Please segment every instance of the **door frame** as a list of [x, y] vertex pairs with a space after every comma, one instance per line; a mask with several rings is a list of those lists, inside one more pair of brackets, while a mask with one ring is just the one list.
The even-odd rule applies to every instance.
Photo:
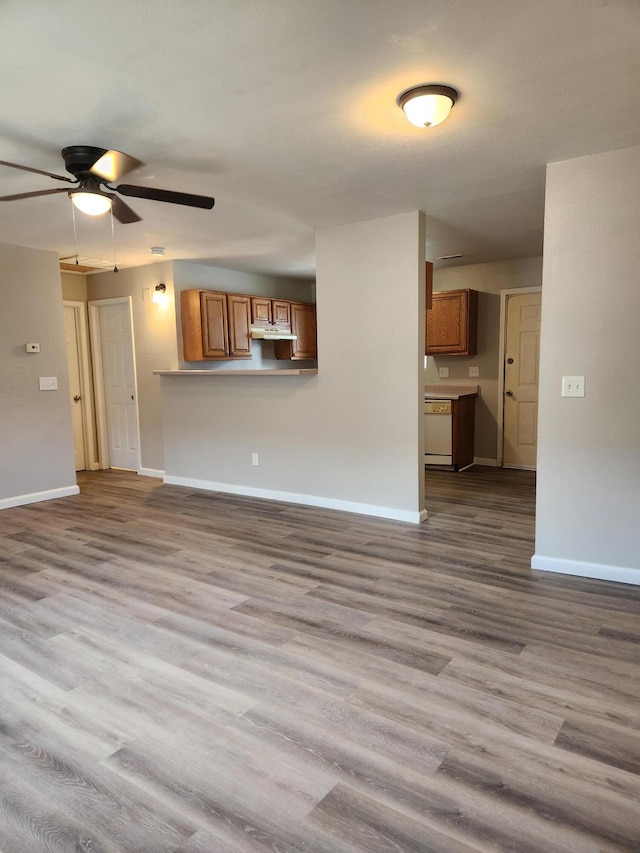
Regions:
[[98, 460], [97, 469], [110, 469], [108, 433], [106, 415], [106, 401], [104, 379], [104, 368], [102, 354], [102, 339], [100, 323], [100, 308], [123, 303], [128, 306], [128, 310], [133, 358], [133, 373], [137, 430], [137, 450], [136, 471], [140, 474], [141, 460], [140, 435], [140, 423], [138, 399], [138, 388], [136, 366], [132, 298], [127, 296], [92, 300], [88, 301], [90, 336], [93, 355], [93, 373], [96, 417], [96, 429], [98, 444]]
[[507, 315], [507, 304], [510, 297], [529, 293], [542, 292], [541, 286], [506, 289], [500, 291], [499, 357], [498, 391], [497, 410], [497, 467], [503, 467], [504, 449], [504, 386]]
[[87, 316], [87, 304], [81, 301], [63, 300], [63, 306], [73, 308], [78, 350], [80, 389], [83, 420], [83, 436], [85, 448], [85, 461], [87, 470], [99, 470], [99, 465], [96, 444], [96, 431], [94, 421], [94, 400]]

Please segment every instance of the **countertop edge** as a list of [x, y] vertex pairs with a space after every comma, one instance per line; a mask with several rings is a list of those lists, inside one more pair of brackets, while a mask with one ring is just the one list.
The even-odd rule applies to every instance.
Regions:
[[280, 370], [267, 369], [263, 370], [247, 370], [243, 369], [233, 370], [193, 370], [189, 369], [179, 370], [153, 370], [153, 375], [166, 376], [197, 376], [201, 375], [208, 376], [280, 376], [315, 375], [319, 372], [317, 368], [298, 368], [292, 369], [288, 368]]

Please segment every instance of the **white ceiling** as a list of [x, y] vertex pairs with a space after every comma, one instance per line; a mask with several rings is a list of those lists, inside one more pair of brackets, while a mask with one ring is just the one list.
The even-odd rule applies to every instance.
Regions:
[[[230, 268], [291, 276], [309, 276], [315, 271], [313, 229], [418, 209], [429, 214], [427, 257], [463, 252], [463, 264], [541, 254], [545, 163], [640, 143], [640, 2], [634, 0], [112, 0], [4, 0], [0, 5], [0, 67], [1, 71], [0, 158], [66, 175], [59, 150], [66, 145], [87, 144], [122, 150], [147, 163], [125, 182], [216, 196], [216, 207], [211, 212], [138, 199], [127, 199], [144, 221], [115, 227], [119, 266], [151, 262], [150, 246], [166, 246], [166, 258], [188, 258]], [[74, 249], [70, 203], [63, 195], [0, 203], [0, 241], [72, 254]], [[409, 124], [396, 104], [397, 95], [409, 86], [430, 82], [451, 84], [462, 94], [446, 123], [423, 131]], [[111, 227], [107, 216], [94, 220], [78, 215], [78, 247], [81, 255], [111, 259]], [[0, 195], [61, 186], [49, 178], [0, 167]]]

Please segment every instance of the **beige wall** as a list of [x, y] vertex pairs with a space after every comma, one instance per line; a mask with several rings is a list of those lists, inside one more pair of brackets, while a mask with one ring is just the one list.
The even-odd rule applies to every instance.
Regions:
[[[424, 505], [424, 479], [420, 465], [424, 334], [424, 216], [417, 212], [322, 230], [316, 234], [319, 374], [312, 377], [258, 377], [242, 376], [162, 377], [167, 480], [274, 497], [285, 497], [359, 511], [369, 511], [416, 519]], [[251, 466], [251, 453], [259, 453], [260, 466]]]
[[[64, 328], [57, 253], [4, 245], [0, 245], [0, 339], [2, 350], [0, 361], [0, 507], [28, 501], [26, 496], [41, 496], [60, 490], [76, 490]], [[39, 391], [39, 376], [58, 377], [58, 391]], [[25, 349], [26, 342], [38, 342], [41, 347], [40, 353], [28, 354]]]
[[62, 285], [62, 293], [64, 301], [87, 302], [87, 276], [80, 274], [61, 272], [60, 274]]
[[[640, 293], [637, 274], [640, 267], [640, 147], [633, 147], [550, 165], [547, 170], [541, 354], [536, 553], [534, 567], [640, 583], [640, 397], [638, 393]], [[585, 375], [586, 396], [578, 399], [561, 398], [562, 375]]]
[[[429, 384], [480, 384], [480, 395], [476, 402], [475, 458], [493, 461], [497, 459], [499, 356], [500, 324], [500, 291], [513, 288], [541, 286], [542, 282], [542, 257], [520, 259], [434, 270], [434, 290], [441, 291], [460, 289], [471, 289], [479, 291], [478, 346], [477, 355], [472, 357], [429, 357], [424, 381]], [[449, 367], [449, 379], [438, 379], [438, 367]], [[480, 371], [479, 379], [469, 377], [469, 366], [478, 366]]]

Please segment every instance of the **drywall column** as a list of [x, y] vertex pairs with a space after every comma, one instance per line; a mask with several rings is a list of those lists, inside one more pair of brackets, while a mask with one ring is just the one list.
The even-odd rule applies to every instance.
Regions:
[[382, 505], [389, 499], [417, 514], [424, 509], [423, 439], [425, 276], [425, 215], [414, 212], [321, 230], [316, 235], [317, 288], [319, 307], [319, 352], [321, 375], [327, 377], [326, 393], [336, 420], [335, 444], [343, 444], [343, 436], [349, 453], [360, 460], [362, 482], [372, 480]]
[[[166, 482], [292, 501], [412, 521], [423, 517], [424, 483], [421, 440], [424, 334], [424, 215], [415, 212], [321, 230], [317, 234], [318, 376], [234, 376], [162, 376]], [[259, 455], [259, 466], [251, 465], [253, 452]]]
[[[0, 360], [0, 509], [78, 493], [75, 472], [60, 274], [56, 253], [0, 244], [0, 338], [2, 349]], [[39, 377], [56, 377], [57, 390], [40, 391]], [[40, 353], [26, 353], [26, 342], [40, 343]]]
[[[640, 146], [549, 165], [547, 172], [542, 318], [536, 553], [531, 564], [535, 568], [640, 584], [640, 454], [637, 449], [640, 433], [639, 350], [640, 287], [637, 280], [640, 261]], [[583, 398], [561, 398], [562, 375], [585, 375], [587, 395]]]

